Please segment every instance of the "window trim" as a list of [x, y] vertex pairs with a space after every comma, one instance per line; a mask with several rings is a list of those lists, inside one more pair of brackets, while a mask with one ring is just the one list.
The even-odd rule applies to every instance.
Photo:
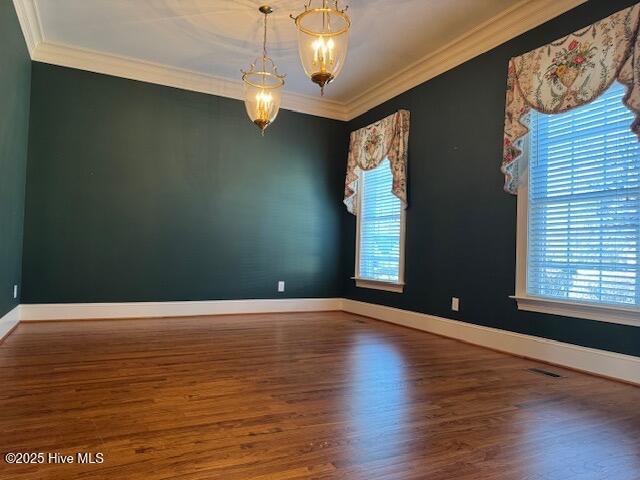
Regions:
[[[518, 190], [517, 201], [516, 265], [516, 294], [509, 297], [517, 301], [518, 310], [548, 314], [627, 325], [640, 326], [640, 308], [575, 301], [553, 299], [529, 294], [527, 286], [528, 236], [528, 173], [522, 179], [522, 183]], [[529, 148], [527, 141], [524, 150], [528, 156]]]
[[[365, 182], [361, 181], [357, 192], [356, 227], [355, 269], [354, 267], [355, 274], [352, 278], [355, 282], [356, 287], [380, 290], [396, 293], [403, 293], [405, 285], [405, 248], [406, 226], [406, 210], [401, 207], [400, 228], [400, 242], [398, 282], [389, 282], [366, 278], [360, 276], [360, 247], [361, 221], [362, 217], [361, 212], [362, 199]], [[358, 168], [357, 172], [360, 178], [362, 170]]]

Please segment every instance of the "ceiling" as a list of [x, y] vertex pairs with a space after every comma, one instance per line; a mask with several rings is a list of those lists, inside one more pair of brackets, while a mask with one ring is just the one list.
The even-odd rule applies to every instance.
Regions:
[[[177, 69], [236, 83], [240, 78], [240, 69], [248, 66], [261, 50], [261, 15], [256, 11], [261, 1], [245, 0], [14, 0], [30, 18], [31, 28], [37, 28], [38, 44], [69, 47]], [[352, 24], [349, 53], [345, 67], [340, 77], [327, 87], [324, 102], [335, 105], [345, 105], [365, 92], [383, 85], [389, 77], [483, 26], [491, 25], [492, 20], [517, 11], [520, 6], [538, 3], [541, 8], [550, 4], [549, 0], [347, 0]], [[286, 92], [317, 98], [320, 90], [306, 78], [298, 58], [295, 25], [288, 15], [298, 13], [303, 8], [304, 0], [270, 0], [276, 12], [270, 17], [269, 36], [269, 52], [281, 71], [287, 74]], [[553, 0], [565, 10], [585, 0]]]

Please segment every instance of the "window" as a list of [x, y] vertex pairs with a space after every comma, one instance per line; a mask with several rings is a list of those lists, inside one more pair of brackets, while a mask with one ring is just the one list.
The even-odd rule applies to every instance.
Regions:
[[361, 287], [372, 288], [402, 292], [404, 283], [404, 222], [405, 216], [399, 199], [391, 192], [393, 179], [389, 162], [386, 158], [378, 167], [372, 170], [360, 172], [360, 187], [358, 191], [358, 199], [359, 211], [357, 217], [356, 274], [356, 284]]
[[621, 103], [626, 89], [616, 82], [610, 89], [593, 102], [563, 114], [547, 115], [536, 112], [532, 113], [529, 143], [529, 161], [528, 186], [519, 192], [518, 273], [517, 296], [520, 308], [621, 323], [640, 324], [640, 144], [629, 128], [635, 116]]

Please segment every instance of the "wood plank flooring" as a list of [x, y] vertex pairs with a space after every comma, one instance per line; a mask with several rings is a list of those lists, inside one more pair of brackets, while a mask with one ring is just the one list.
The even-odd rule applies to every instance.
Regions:
[[[23, 324], [0, 346], [0, 452], [103, 453], [103, 464], [0, 465], [0, 479], [237, 480], [419, 480], [498, 480], [640, 480], [640, 388], [544, 365], [427, 334], [344, 313], [323, 313]], [[530, 371], [535, 366], [561, 374], [561, 379]]]

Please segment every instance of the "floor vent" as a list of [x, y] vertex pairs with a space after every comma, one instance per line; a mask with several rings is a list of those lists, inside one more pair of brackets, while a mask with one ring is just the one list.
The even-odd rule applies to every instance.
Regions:
[[562, 376], [556, 373], [551, 372], [543, 369], [537, 368], [530, 368], [532, 369], [528, 369], [528, 371], [539, 374], [555, 378], [562, 378]]

